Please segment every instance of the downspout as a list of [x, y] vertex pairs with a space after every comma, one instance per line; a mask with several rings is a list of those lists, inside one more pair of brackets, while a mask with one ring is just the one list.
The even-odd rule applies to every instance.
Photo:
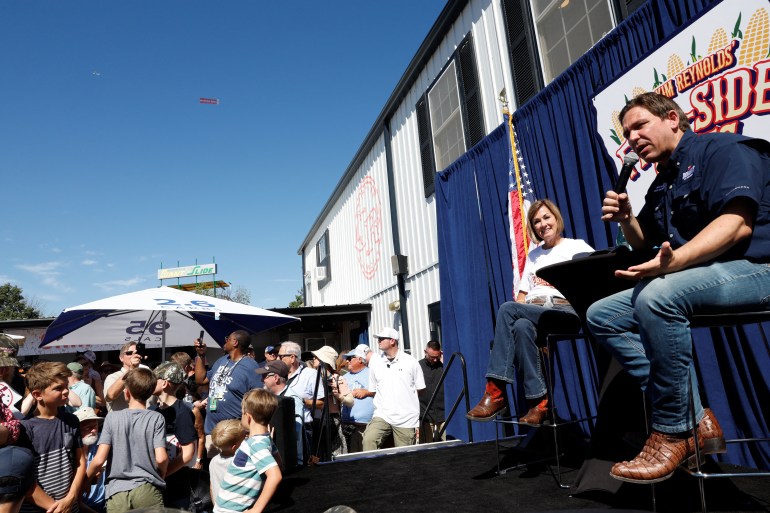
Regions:
[[[391, 234], [393, 242], [394, 256], [393, 260], [399, 260], [406, 264], [406, 257], [401, 254], [398, 216], [394, 178], [393, 161], [391, 145], [392, 141], [390, 127], [390, 117], [383, 122], [383, 131], [386, 159], [386, 166], [388, 181], [388, 191], [390, 210], [390, 216]], [[399, 310], [401, 322], [403, 329], [403, 339], [401, 347], [405, 351], [411, 353], [411, 349], [408, 318], [407, 298], [405, 285], [406, 277], [408, 274], [407, 265], [397, 267], [392, 270], [396, 276], [400, 307]]]

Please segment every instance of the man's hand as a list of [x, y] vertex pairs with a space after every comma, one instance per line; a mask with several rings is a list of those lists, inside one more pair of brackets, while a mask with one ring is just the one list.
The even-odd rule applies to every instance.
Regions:
[[206, 353], [207, 347], [205, 343], [200, 339], [196, 338], [194, 342], [194, 348], [196, 352], [199, 356], [204, 357]]
[[363, 399], [369, 396], [369, 391], [363, 388], [357, 388], [359, 389], [354, 389], [352, 392], [353, 396], [358, 399]]
[[643, 279], [679, 271], [682, 267], [678, 265], [676, 255], [669, 242], [664, 242], [655, 257], [648, 261], [638, 265], [629, 267], [627, 270], [615, 270], [615, 276], [617, 277], [634, 281], [639, 281]]
[[131, 370], [138, 368], [142, 361], [142, 357], [138, 352], [134, 352], [129, 358], [126, 365], [130, 371]]
[[607, 191], [602, 206], [602, 220], [608, 222], [626, 222], [630, 220], [632, 216], [632, 207], [627, 193], [618, 194], [613, 191]]

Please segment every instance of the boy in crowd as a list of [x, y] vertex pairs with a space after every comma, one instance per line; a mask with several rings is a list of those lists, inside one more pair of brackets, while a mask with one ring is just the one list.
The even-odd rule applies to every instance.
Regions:
[[[93, 408], [87, 407], [83, 407], [74, 412], [80, 423], [80, 434], [86, 457], [87, 468], [91, 466], [92, 461], [97, 452], [100, 427], [104, 418], [98, 416]], [[103, 469], [100, 472], [97, 468], [97, 473], [92, 480], [86, 482], [87, 489], [83, 494], [80, 501], [80, 505], [81, 513], [103, 513], [105, 504], [105, 473]]]
[[197, 435], [194, 416], [190, 407], [176, 397], [176, 392], [185, 380], [185, 373], [180, 365], [171, 361], [161, 363], [155, 368], [154, 374], [157, 379], [155, 394], [159, 401], [150, 409], [159, 412], [164, 417], [166, 428], [166, 447], [168, 452], [169, 462], [166, 474], [166, 487], [163, 493], [165, 506], [185, 510], [189, 508], [190, 502], [190, 470], [189, 465], [195, 456]]
[[[78, 503], [86, 472], [86, 462], [79, 431], [79, 421], [75, 416], [60, 409], [68, 403], [70, 371], [63, 362], [41, 362], [34, 365], [27, 374], [28, 388], [36, 404], [38, 416], [21, 422], [24, 432], [20, 445], [28, 445], [33, 452], [36, 463], [36, 481], [48, 497], [54, 500], [55, 507], [43, 508], [28, 503], [22, 504], [22, 512], [41, 512], [46, 510], [58, 512], [79, 512]], [[37, 504], [43, 505], [43, 502], [36, 500]]]
[[282, 477], [279, 464], [276, 460], [278, 456], [277, 450], [270, 438], [268, 423], [277, 408], [277, 398], [265, 389], [253, 389], [246, 394], [242, 401], [242, 425], [250, 434], [241, 444], [228, 468], [217, 497], [214, 513], [242, 512], [247, 510], [251, 513], [261, 513], [265, 508], [276, 491]]
[[125, 379], [124, 396], [129, 408], [112, 412], [106, 417], [97, 452], [88, 469], [88, 478], [92, 478], [112, 453], [108, 468], [106, 490], [106, 513], [122, 513], [131, 509], [163, 505], [162, 490], [165, 486], [164, 478], [168, 463], [165, 435], [165, 421], [160, 413], [146, 409], [146, 403], [156, 388], [156, 379], [151, 370], [144, 368], [136, 368], [125, 373], [120, 379]]
[[213, 503], [216, 505], [221, 483], [233, 458], [235, 453], [248, 434], [244, 429], [240, 419], [231, 419], [220, 421], [211, 432], [212, 442], [220, 452], [212, 458], [209, 464], [210, 484], [210, 493]]

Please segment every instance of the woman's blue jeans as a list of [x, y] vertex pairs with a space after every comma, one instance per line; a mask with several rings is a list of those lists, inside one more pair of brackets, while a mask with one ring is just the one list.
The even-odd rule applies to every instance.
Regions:
[[652, 402], [652, 428], [663, 433], [680, 433], [692, 428], [689, 412], [689, 394], [692, 387], [696, 417], [699, 421], [703, 414], [693, 362], [693, 351], [689, 319], [694, 314], [707, 314], [770, 310], [770, 264], [757, 264], [742, 259], [725, 262], [715, 262], [641, 281], [635, 287], [600, 300], [590, 306], [587, 312], [588, 328], [599, 343], [608, 349], [650, 397]]
[[516, 375], [523, 386], [526, 399], [536, 399], [545, 395], [547, 391], [538, 352], [547, 333], [576, 333], [580, 328], [580, 319], [570, 305], [558, 305], [548, 308], [537, 305], [514, 302], [505, 302], [498, 310], [494, 339], [487, 369], [486, 377], [513, 383]]

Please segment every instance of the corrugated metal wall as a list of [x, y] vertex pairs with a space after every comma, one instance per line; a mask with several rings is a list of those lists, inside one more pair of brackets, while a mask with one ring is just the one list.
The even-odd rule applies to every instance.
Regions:
[[[409, 274], [406, 281], [407, 295], [407, 310], [413, 354], [419, 357], [430, 335], [428, 305], [440, 300], [436, 217], [434, 195], [425, 198], [424, 192], [415, 106], [447, 64], [461, 41], [472, 31], [479, 77], [486, 131], [490, 132], [502, 122], [501, 106], [496, 97], [504, 86], [511, 92], [510, 77], [501, 6], [491, 0], [473, 0], [466, 7], [447, 33], [437, 49], [390, 120], [392, 161], [401, 253], [408, 256]], [[332, 281], [319, 291], [315, 280], [308, 276], [308, 306], [360, 303], [371, 303], [373, 307], [370, 322], [370, 334], [382, 326], [401, 328], [400, 314], [388, 310], [389, 304], [398, 299], [396, 280], [392, 273], [390, 258], [394, 253], [388, 191], [385, 143], [381, 135], [353, 179], [346, 186], [344, 193], [318, 231], [311, 238], [313, 245], [308, 247], [304, 257], [309, 276], [316, 265], [315, 244], [329, 227]], [[365, 223], [366, 213], [360, 205], [372, 203], [374, 189], [378, 195], [381, 214], [381, 240], [362, 238], [362, 230], [373, 230]]]

